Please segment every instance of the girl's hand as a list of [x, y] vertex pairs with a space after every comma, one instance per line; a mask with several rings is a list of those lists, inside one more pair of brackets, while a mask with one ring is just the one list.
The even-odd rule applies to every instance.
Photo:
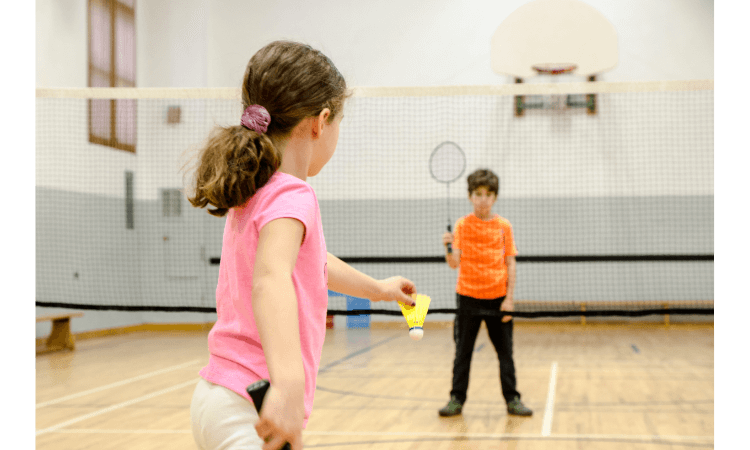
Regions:
[[449, 232], [446, 231], [443, 235], [443, 245], [446, 246], [453, 243], [454, 239], [453, 233]]
[[301, 390], [297, 389], [280, 390], [271, 386], [266, 395], [260, 414], [260, 418], [255, 427], [259, 437], [264, 440], [263, 450], [279, 450], [287, 441], [290, 445], [292, 450], [302, 450], [302, 430], [304, 418], [304, 386]]
[[370, 301], [397, 301], [409, 306], [415, 306], [415, 300], [410, 296], [417, 293], [414, 283], [407, 279], [399, 276], [395, 276], [387, 279], [377, 281], [379, 292]]

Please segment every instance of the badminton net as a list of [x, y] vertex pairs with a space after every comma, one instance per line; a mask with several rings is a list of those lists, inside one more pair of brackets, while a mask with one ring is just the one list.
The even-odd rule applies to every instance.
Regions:
[[[455, 312], [456, 273], [445, 264], [442, 240], [448, 207], [453, 220], [471, 212], [465, 177], [478, 168], [491, 168], [500, 177], [500, 192], [493, 211], [511, 222], [517, 248], [516, 317], [540, 317], [592, 315], [713, 314], [713, 81], [680, 81], [652, 83], [572, 83], [484, 86], [391, 88], [357, 88], [348, 103], [336, 154], [319, 175], [308, 180], [318, 195], [328, 250], [356, 268], [378, 279], [402, 274], [433, 299], [430, 313]], [[224, 220], [191, 207], [184, 194], [187, 181], [181, 171], [214, 126], [238, 124], [242, 110], [237, 89], [37, 89], [36, 106], [36, 306], [132, 311], [214, 311]], [[435, 147], [446, 140], [458, 144], [466, 155], [466, 170], [448, 191], [430, 176], [429, 157]], [[329, 314], [359, 314], [346, 296], [329, 293]], [[371, 303], [369, 314], [401, 315], [395, 303]], [[596, 112], [573, 106], [586, 100], [595, 94]], [[549, 107], [538, 106], [552, 96], [556, 99]], [[530, 107], [518, 115], [519, 100]]]

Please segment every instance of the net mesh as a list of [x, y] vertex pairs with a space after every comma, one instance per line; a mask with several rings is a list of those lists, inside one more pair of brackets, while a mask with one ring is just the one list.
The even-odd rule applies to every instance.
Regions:
[[[456, 273], [444, 263], [442, 238], [448, 213], [455, 219], [471, 212], [465, 177], [478, 168], [490, 168], [500, 177], [500, 192], [494, 211], [512, 223], [517, 247], [516, 317], [713, 313], [713, 82], [676, 82], [672, 83], [597, 83], [454, 88], [358, 89], [348, 103], [336, 154], [319, 175], [308, 180], [318, 195], [328, 250], [376, 279], [400, 274], [414, 281], [419, 291], [432, 297], [431, 312], [454, 312]], [[84, 89], [80, 90], [38, 90], [36, 104], [36, 305], [113, 310], [214, 311], [224, 220], [191, 207], [182, 191], [187, 183], [181, 171], [215, 125], [236, 125], [242, 112], [237, 90]], [[430, 175], [429, 154], [443, 141], [455, 142], [466, 154], [466, 170], [449, 192]], [[596, 90], [596, 114], [579, 108], [531, 109], [517, 115], [518, 98], [552, 94], [583, 95]], [[107, 123], [115, 136], [124, 129], [135, 142], [134, 153], [92, 140], [91, 123]], [[117, 115], [98, 116], [91, 100], [113, 98], [132, 100]], [[355, 314], [352, 299], [331, 293], [328, 306], [330, 314]], [[397, 304], [372, 303], [370, 313], [400, 315]]]

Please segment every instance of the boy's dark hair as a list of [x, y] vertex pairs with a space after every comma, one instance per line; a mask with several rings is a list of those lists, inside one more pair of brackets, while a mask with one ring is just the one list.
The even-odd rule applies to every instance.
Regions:
[[289, 41], [275, 41], [259, 50], [250, 60], [247, 66], [242, 86], [242, 110], [253, 104], [261, 105], [270, 113], [271, 121], [266, 132], [262, 135], [239, 124], [241, 111], [237, 115], [237, 125], [225, 127], [216, 127], [198, 156], [197, 166], [193, 179], [194, 194], [187, 199], [196, 207], [214, 206], [207, 211], [214, 216], [224, 216], [230, 208], [242, 205], [267, 182], [280, 165], [282, 156], [272, 140], [285, 138], [297, 124], [307, 117], [316, 116], [325, 108], [330, 108], [329, 123], [342, 112], [344, 101], [350, 95], [343, 77], [327, 56], [307, 45]]
[[499, 191], [499, 179], [490, 169], [478, 169], [468, 176], [468, 191], [470, 196], [475, 190], [481, 187], [486, 187], [488, 191], [497, 195]]

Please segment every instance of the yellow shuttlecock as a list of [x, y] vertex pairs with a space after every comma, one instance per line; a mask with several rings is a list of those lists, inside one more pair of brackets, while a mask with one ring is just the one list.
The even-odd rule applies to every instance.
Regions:
[[423, 336], [423, 325], [429, 306], [431, 299], [429, 296], [421, 294], [412, 294], [412, 298], [415, 300], [416, 306], [407, 306], [401, 303], [399, 305], [406, 320], [410, 328], [408, 333], [413, 340], [420, 340]]

